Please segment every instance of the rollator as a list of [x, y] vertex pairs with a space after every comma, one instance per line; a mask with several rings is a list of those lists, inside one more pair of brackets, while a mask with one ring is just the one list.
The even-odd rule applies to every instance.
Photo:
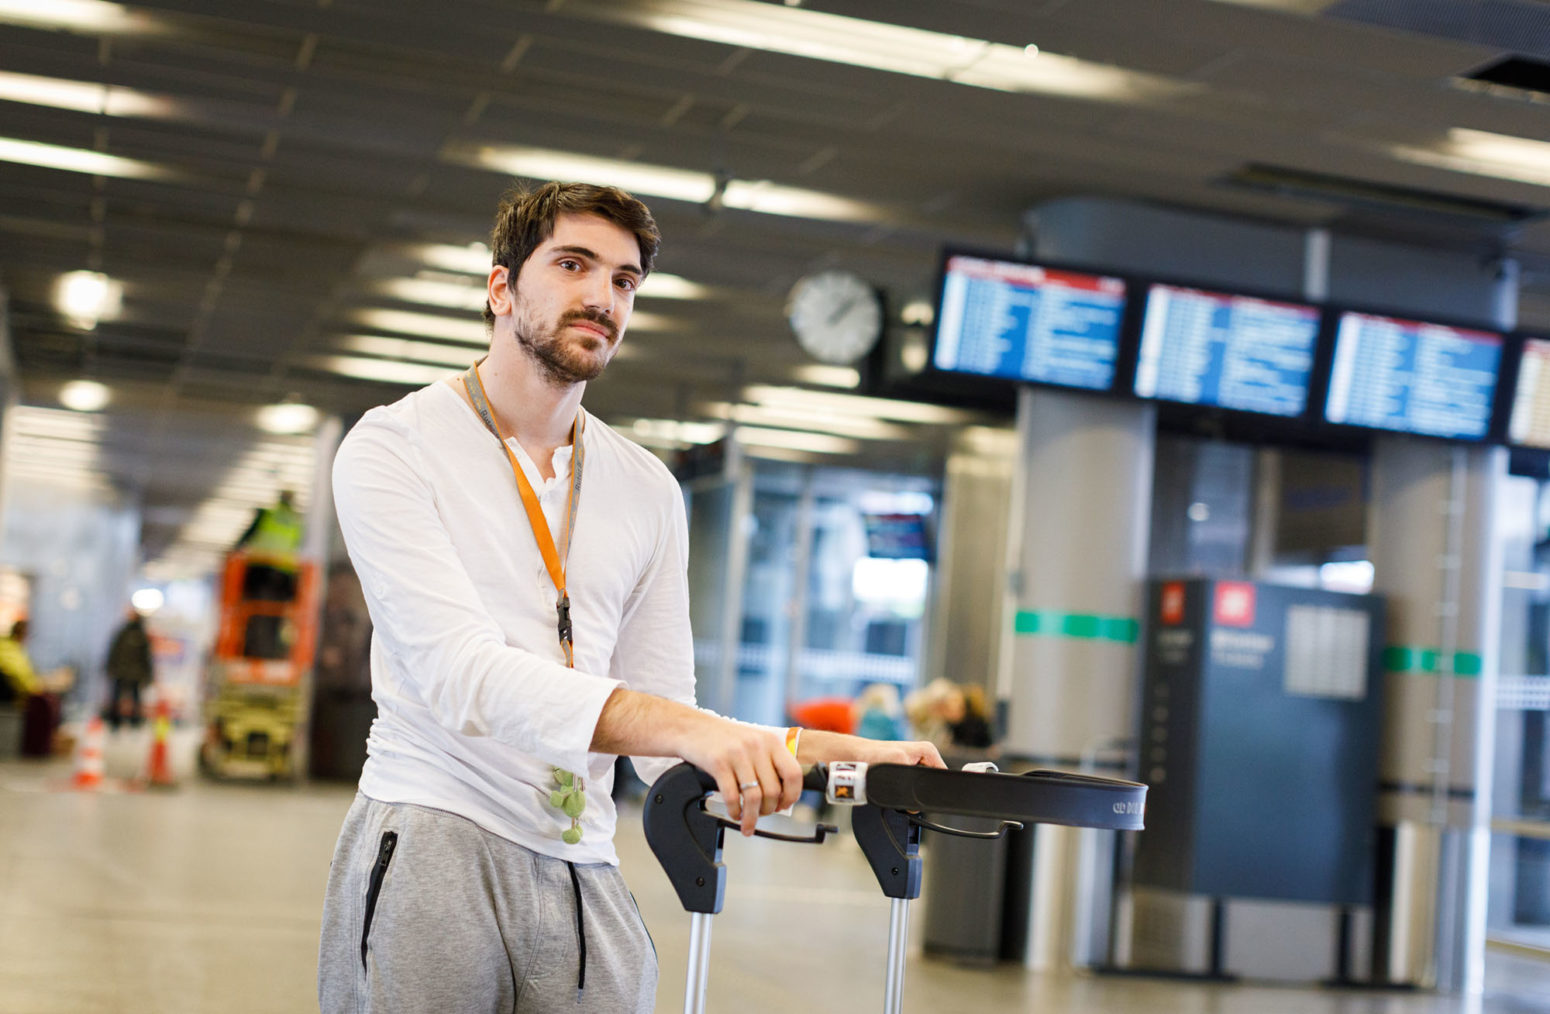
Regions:
[[[1029, 822], [1114, 830], [1141, 830], [1147, 786], [1132, 781], [1051, 771], [1033, 771], [1020, 775], [998, 772], [989, 764], [958, 771], [915, 766], [837, 762], [810, 768], [804, 773], [804, 788], [823, 791], [831, 803], [854, 806], [851, 829], [891, 907], [884, 1014], [901, 1014], [910, 902], [919, 897], [921, 886], [920, 838], [922, 830], [992, 840]], [[692, 920], [685, 992], [685, 1014], [704, 1014], [712, 919], [723, 907], [727, 871], [721, 860], [725, 830], [739, 825], [706, 809], [706, 799], [716, 786], [710, 775], [684, 762], [662, 775], [648, 791], [643, 816], [645, 836]], [[928, 821], [926, 814], [988, 818], [1001, 822], [997, 830], [979, 833]], [[791, 836], [756, 829], [755, 836], [802, 844], [820, 844], [837, 828], [819, 823], [811, 836]]]

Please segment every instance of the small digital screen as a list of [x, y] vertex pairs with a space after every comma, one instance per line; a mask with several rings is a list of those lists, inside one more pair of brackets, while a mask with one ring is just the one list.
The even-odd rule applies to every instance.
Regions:
[[946, 261], [938, 315], [933, 363], [937, 369], [1094, 390], [1108, 390], [1113, 383], [1121, 322], [1125, 305], [1125, 284], [1121, 279], [965, 255], [950, 255]]
[[1523, 341], [1522, 356], [1508, 424], [1508, 441], [1513, 444], [1533, 448], [1550, 449], [1550, 340], [1529, 337]]
[[1473, 439], [1486, 437], [1489, 428], [1503, 342], [1499, 334], [1347, 311], [1339, 319], [1325, 416], [1331, 422], [1433, 436]]
[[1290, 417], [1300, 415], [1306, 407], [1320, 315], [1316, 307], [1157, 284], [1148, 290], [1134, 391], [1138, 396]]
[[869, 558], [930, 560], [930, 546], [925, 516], [917, 513], [864, 513], [863, 520]]

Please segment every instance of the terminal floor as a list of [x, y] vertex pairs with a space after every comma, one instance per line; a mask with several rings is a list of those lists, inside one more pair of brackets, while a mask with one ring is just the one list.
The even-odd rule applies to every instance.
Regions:
[[[7, 1014], [288, 1014], [316, 1009], [313, 982], [320, 901], [334, 838], [353, 791], [350, 787], [217, 784], [193, 778], [170, 790], [71, 792], [67, 765], [0, 762], [0, 1012]], [[889, 911], [853, 843], [846, 839], [818, 848], [799, 848], [758, 841], [730, 841], [725, 854], [731, 873], [728, 905], [714, 923], [708, 1010], [745, 1013], [874, 1010], [880, 1008]], [[1009, 964], [986, 971], [922, 957], [915, 947], [908, 964], [905, 1011], [1065, 1014], [1405, 1014], [1550, 1012], [1550, 964], [1496, 953], [1488, 958], [1488, 988], [1484, 998], [1201, 983], [1032, 972]], [[623, 819], [619, 845], [625, 869], [659, 949], [662, 972], [658, 1012], [681, 1011], [689, 922], [641, 837], [638, 816]]]

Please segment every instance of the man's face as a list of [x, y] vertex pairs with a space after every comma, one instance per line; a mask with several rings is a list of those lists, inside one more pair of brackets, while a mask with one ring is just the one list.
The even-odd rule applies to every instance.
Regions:
[[[551, 381], [564, 386], [596, 378], [613, 358], [625, 330], [642, 275], [638, 241], [630, 231], [597, 215], [566, 214], [557, 216], [553, 232], [521, 265], [509, 304], [515, 340]], [[502, 308], [491, 301], [497, 315]]]

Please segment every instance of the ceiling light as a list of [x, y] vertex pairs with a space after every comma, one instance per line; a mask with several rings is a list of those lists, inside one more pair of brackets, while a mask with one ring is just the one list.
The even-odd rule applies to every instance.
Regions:
[[708, 444], [720, 439], [726, 435], [726, 427], [723, 423], [682, 421], [667, 419], [637, 418], [628, 426], [632, 437], [643, 442], [678, 444]]
[[169, 169], [144, 161], [120, 157], [84, 149], [66, 147], [10, 138], [0, 137], [0, 161], [110, 177], [144, 179], [168, 179], [177, 175]]
[[1043, 54], [1031, 61], [1024, 47], [792, 7], [782, 7], [751, 0], [666, 0], [626, 5], [597, 0], [569, 0], [567, 12], [606, 21], [626, 23], [677, 36], [1011, 92], [1032, 92], [1090, 99], [1133, 101], [1153, 96], [1178, 96], [1201, 90], [1200, 85], [1054, 54]]
[[486, 288], [482, 285], [465, 284], [410, 278], [395, 278], [377, 282], [371, 287], [372, 291], [407, 302], [473, 311], [482, 311], [487, 297]]
[[15, 24], [37, 27], [73, 29], [96, 33], [159, 33], [167, 30], [165, 26], [150, 16], [118, 4], [93, 0], [0, 0], [0, 23]]
[[62, 385], [59, 394], [60, 402], [68, 408], [80, 412], [93, 412], [98, 411], [107, 405], [111, 398], [111, 392], [109, 388], [98, 382], [86, 380], [74, 380]]
[[637, 294], [637, 298], [694, 300], [706, 298], [711, 292], [710, 287], [689, 280], [677, 275], [653, 271], [642, 282]]
[[1396, 158], [1414, 163], [1537, 185], [1550, 185], [1550, 142], [1463, 128], [1450, 128], [1445, 142], [1434, 148], [1401, 145], [1390, 147], [1389, 152]]
[[144, 615], [152, 614], [161, 608], [165, 600], [164, 594], [157, 588], [149, 587], [136, 590], [131, 597], [131, 603], [135, 610]]
[[307, 404], [290, 402], [262, 406], [255, 414], [254, 419], [256, 425], [266, 432], [274, 434], [300, 434], [312, 431], [318, 423], [320, 415], [316, 408]]
[[343, 351], [388, 359], [431, 364], [462, 369], [471, 364], [477, 357], [476, 353], [466, 347], [406, 339], [366, 335], [351, 335], [338, 340], [337, 345]]
[[76, 326], [89, 330], [95, 327], [99, 319], [116, 317], [122, 309], [122, 283], [101, 273], [81, 270], [65, 273], [57, 279], [54, 294], [55, 306]]
[[817, 364], [804, 364], [791, 369], [791, 376], [796, 382], [830, 387], [853, 388], [859, 386], [861, 378], [858, 370], [852, 367]]
[[167, 117], [173, 115], [177, 107], [176, 103], [128, 88], [75, 80], [53, 78], [0, 71], [0, 100], [113, 116]]
[[764, 385], [751, 385], [744, 390], [745, 401], [782, 407], [802, 407], [864, 417], [891, 419], [908, 422], [948, 425], [972, 422], [977, 418], [970, 412], [930, 404]]
[[858, 454], [862, 446], [854, 440], [826, 434], [739, 426], [734, 433], [740, 444], [757, 447], [766, 447], [829, 454]]
[[[645, 164], [634, 160], [610, 159], [534, 147], [453, 143], [443, 148], [443, 156], [451, 161], [534, 179], [558, 179], [617, 186], [637, 194], [704, 204], [718, 194], [718, 180], [712, 173]], [[868, 222], [886, 217], [880, 207], [838, 196], [764, 181], [733, 180], [727, 182], [719, 200], [725, 207], [799, 217]]]
[[481, 321], [472, 317], [455, 317], [382, 309], [361, 309], [353, 315], [355, 321], [375, 329], [413, 336], [437, 338], [474, 346], [487, 347], [489, 342]]
[[903, 441], [915, 438], [917, 434], [908, 427], [852, 414], [835, 413], [809, 407], [778, 407], [712, 402], [703, 406], [706, 414], [729, 419], [741, 424], [761, 425], [786, 429], [820, 432], [860, 439]]
[[454, 371], [441, 367], [418, 363], [395, 362], [390, 360], [345, 356], [319, 356], [309, 360], [307, 364], [313, 368], [356, 378], [387, 383], [419, 386], [433, 383], [455, 375]]

